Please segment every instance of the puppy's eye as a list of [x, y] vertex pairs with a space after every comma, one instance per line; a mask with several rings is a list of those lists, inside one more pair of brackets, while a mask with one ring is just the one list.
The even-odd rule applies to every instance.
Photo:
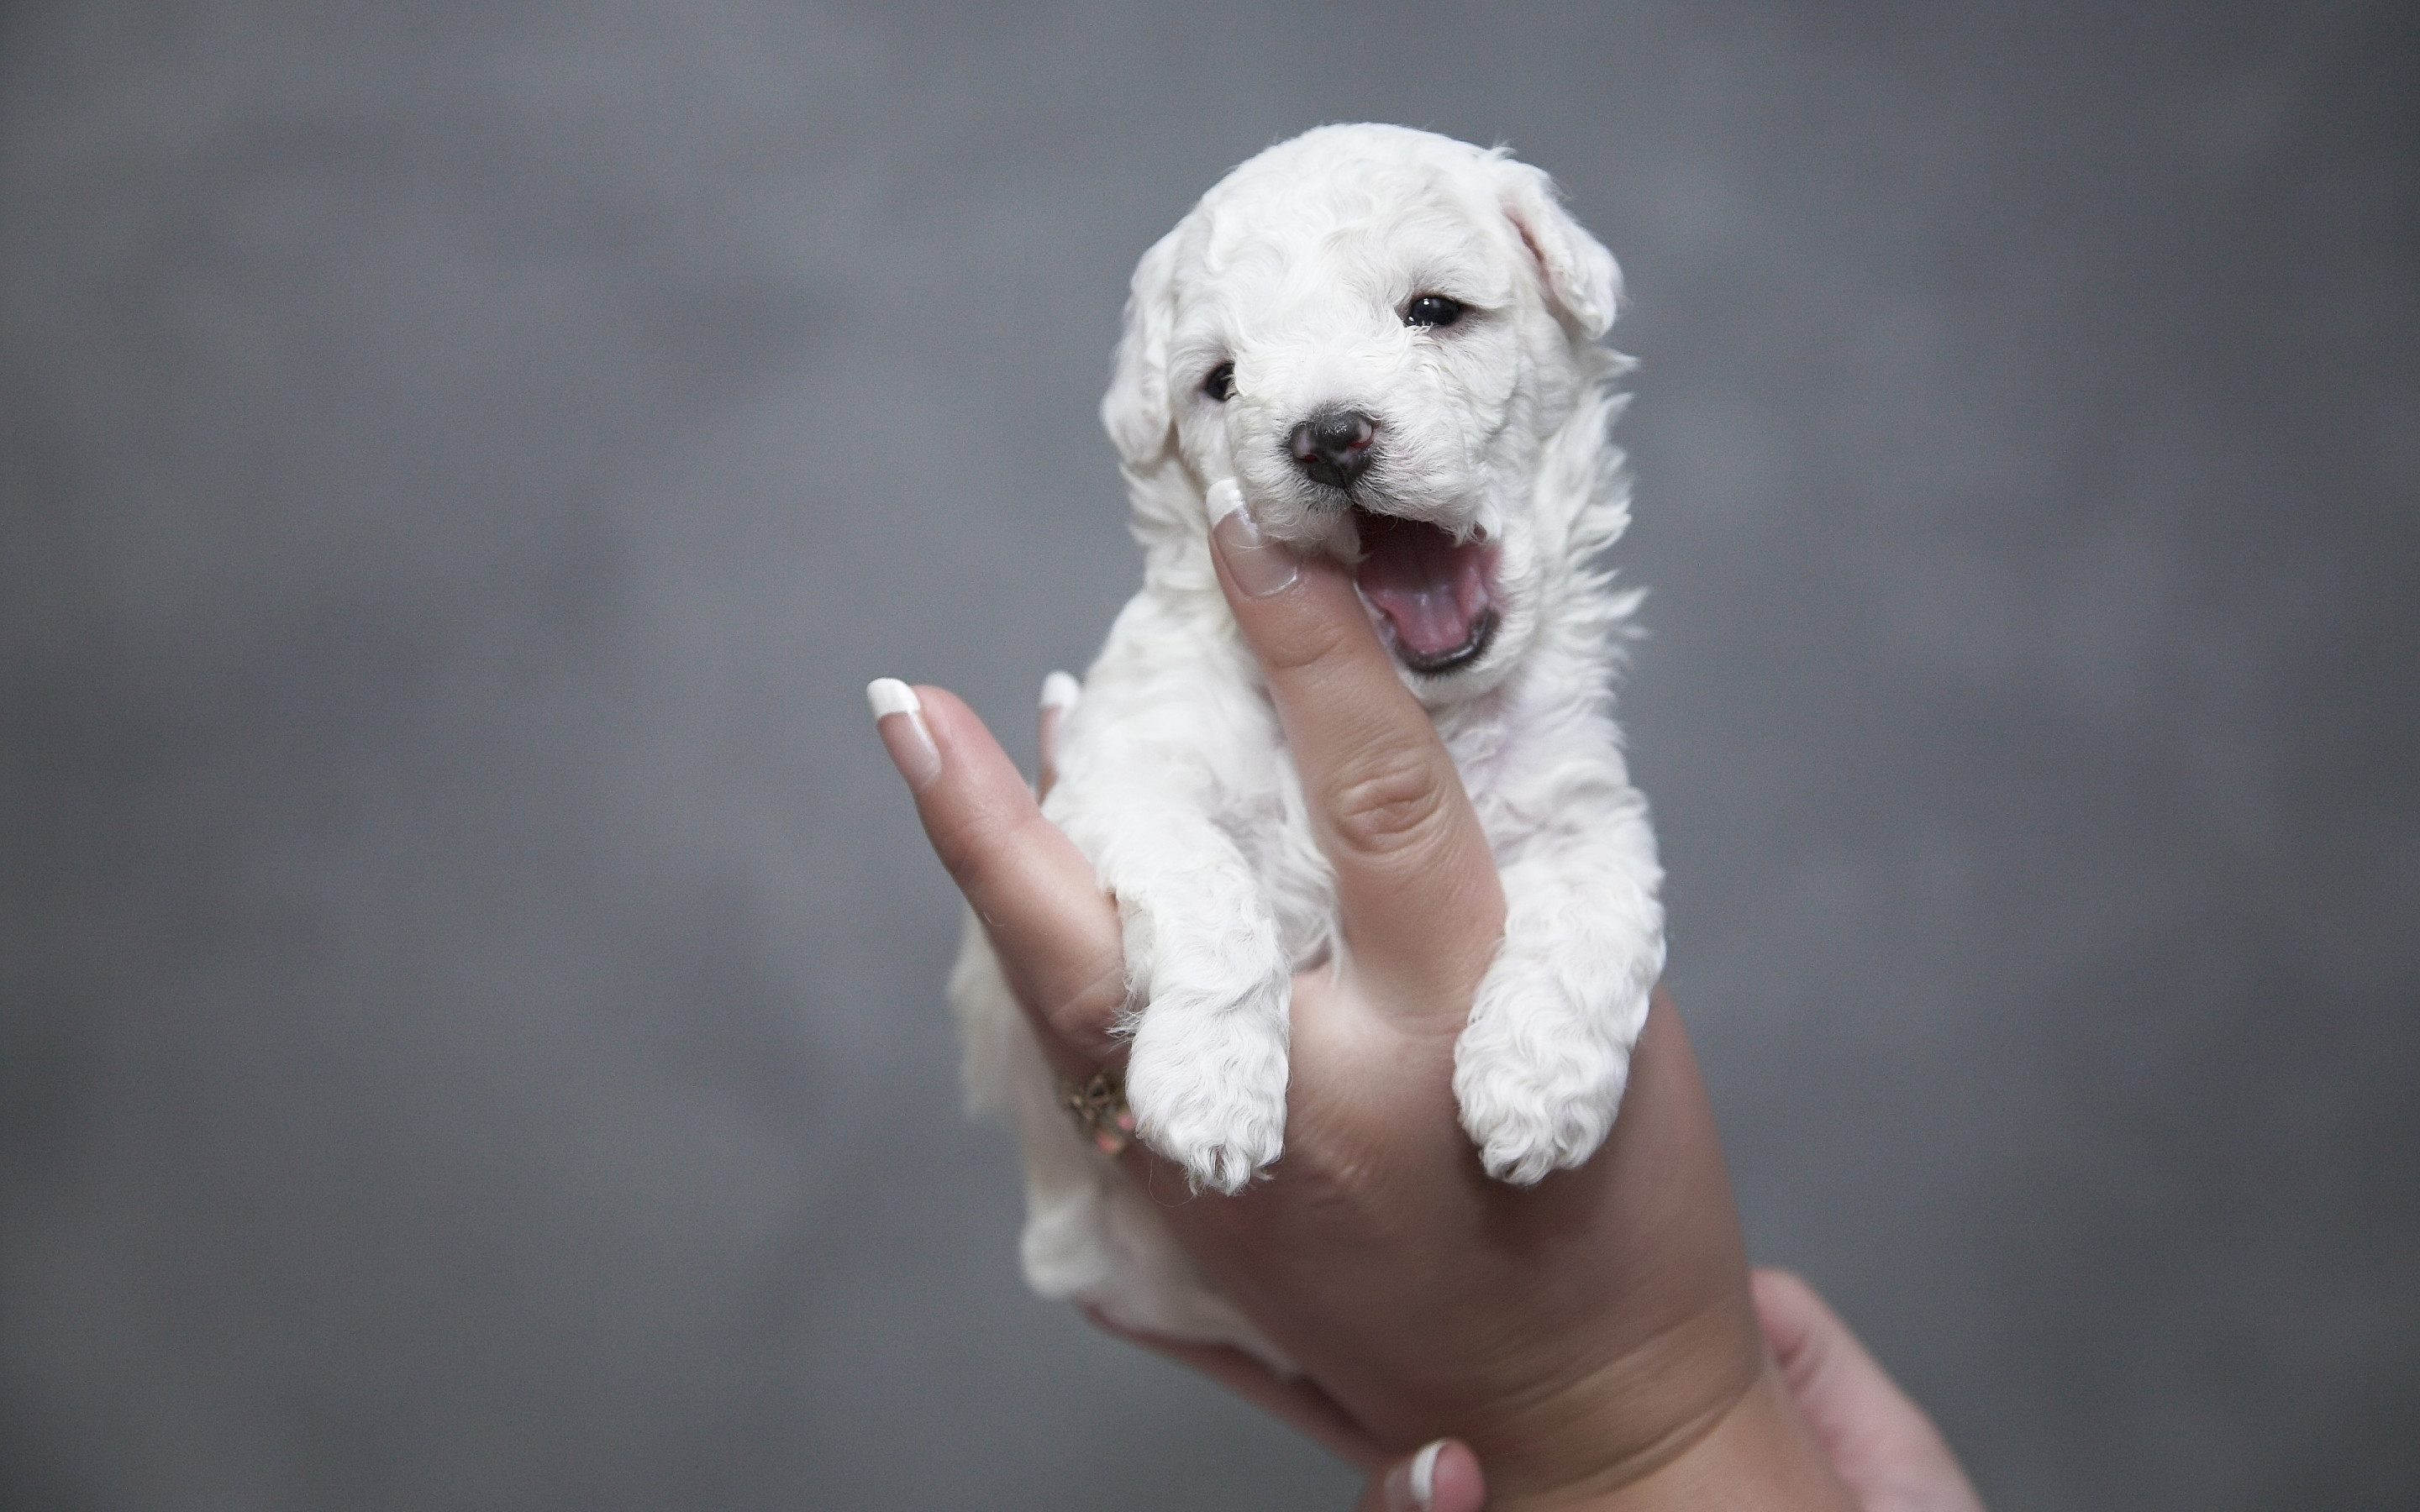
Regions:
[[1202, 386], [1204, 393], [1213, 400], [1223, 404], [1231, 397], [1233, 388], [1234, 365], [1232, 361], [1218, 364], [1206, 377]]
[[1416, 297], [1405, 309], [1403, 319], [1407, 326], [1422, 328], [1441, 328], [1455, 324], [1466, 312], [1466, 307], [1459, 301], [1445, 296], [1428, 294]]

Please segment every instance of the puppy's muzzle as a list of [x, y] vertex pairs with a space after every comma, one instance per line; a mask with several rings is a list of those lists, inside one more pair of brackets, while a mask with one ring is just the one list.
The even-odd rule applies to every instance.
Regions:
[[1288, 439], [1288, 451], [1300, 470], [1313, 481], [1340, 490], [1346, 489], [1367, 469], [1372, 459], [1378, 424], [1372, 417], [1357, 411], [1332, 409], [1320, 411], [1292, 429]]

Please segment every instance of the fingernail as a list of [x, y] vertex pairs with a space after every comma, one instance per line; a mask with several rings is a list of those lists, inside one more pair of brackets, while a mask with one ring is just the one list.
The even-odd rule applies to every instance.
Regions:
[[1434, 1504], [1435, 1463], [1448, 1440], [1440, 1439], [1421, 1447], [1407, 1464], [1388, 1473], [1384, 1488], [1387, 1504], [1391, 1512], [1429, 1512]]
[[1080, 684], [1063, 670], [1047, 673], [1042, 687], [1037, 729], [1038, 767], [1035, 789], [1037, 797], [1047, 797], [1056, 783], [1056, 756], [1060, 728], [1081, 697]]
[[868, 684], [865, 693], [876, 718], [879, 736], [911, 791], [920, 791], [940, 774], [941, 758], [925, 721], [921, 702], [913, 689], [899, 680], [882, 677]]
[[1246, 502], [1238, 485], [1232, 479], [1224, 479], [1212, 486], [1205, 501], [1212, 519], [1212, 539], [1231, 576], [1247, 597], [1265, 598], [1290, 586], [1298, 577], [1298, 564], [1292, 551], [1265, 537]]

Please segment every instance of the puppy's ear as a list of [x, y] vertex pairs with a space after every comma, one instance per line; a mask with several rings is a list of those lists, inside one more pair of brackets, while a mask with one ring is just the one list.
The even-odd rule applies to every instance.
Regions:
[[1173, 275], [1181, 226], [1162, 238], [1142, 257], [1134, 273], [1110, 384], [1101, 403], [1101, 421], [1122, 459], [1131, 468], [1145, 471], [1171, 450], [1173, 415], [1167, 367], [1174, 316]]
[[1533, 166], [1501, 158], [1495, 163], [1502, 207], [1540, 266], [1544, 284], [1559, 314], [1589, 339], [1601, 338], [1613, 322], [1621, 288], [1620, 269], [1611, 254], [1564, 210], [1549, 176]]

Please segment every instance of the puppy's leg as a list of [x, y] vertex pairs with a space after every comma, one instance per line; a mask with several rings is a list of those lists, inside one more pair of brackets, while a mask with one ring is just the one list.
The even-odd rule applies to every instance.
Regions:
[[1041, 1296], [1075, 1301], [1127, 1329], [1171, 1338], [1235, 1345], [1285, 1375], [1295, 1371], [1289, 1359], [1204, 1280], [1169, 1229], [1158, 1204], [1079, 1132], [1059, 1097], [1056, 1081], [978, 923], [970, 912], [948, 993], [965, 1031], [967, 1092], [973, 1111], [1005, 1111], [1015, 1128], [1024, 1161], [1027, 1213], [1019, 1253], [1028, 1284]]
[[1058, 1099], [1057, 1085], [979, 921], [970, 910], [947, 993], [960, 1023], [964, 1045], [964, 1075], [970, 1112], [1002, 1111], [1016, 1132], [1025, 1169], [1027, 1217], [1021, 1255], [1028, 1282], [1041, 1296], [1082, 1298], [1100, 1288], [1119, 1269], [1120, 1257], [1107, 1208], [1118, 1174], [1075, 1126]]
[[1553, 1169], [1580, 1165], [1600, 1146], [1613, 1122], [1626, 1080], [1630, 1053], [1646, 1020], [1649, 995], [1664, 965], [1662, 912], [1654, 891], [1661, 877], [1641, 799], [1625, 784], [1565, 795], [1556, 830], [1533, 837], [1499, 862], [1508, 912], [1505, 942], [1481, 984], [1456, 1052], [1454, 1088], [1463, 1122], [1491, 1176], [1518, 1184], [1532, 1184]]
[[1070, 832], [1093, 855], [1102, 882], [1120, 903], [1130, 989], [1144, 1005], [1135, 1024], [1125, 1088], [1140, 1136], [1157, 1151], [1184, 1166], [1193, 1186], [1234, 1194], [1280, 1152], [1284, 1129], [1291, 964], [1259, 880], [1232, 840], [1202, 812], [1178, 806], [1092, 802]]

